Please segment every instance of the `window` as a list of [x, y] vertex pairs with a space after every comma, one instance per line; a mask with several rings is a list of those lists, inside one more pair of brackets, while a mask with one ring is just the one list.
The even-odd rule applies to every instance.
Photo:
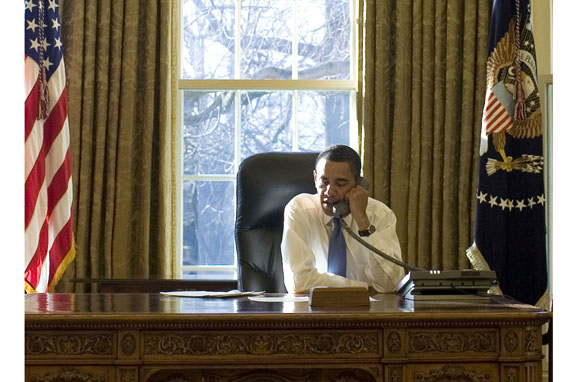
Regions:
[[178, 230], [183, 278], [210, 279], [236, 279], [236, 258], [234, 236], [236, 181], [237, 170], [242, 160], [253, 154], [270, 151], [319, 151], [332, 144], [341, 143], [355, 146], [354, 137], [356, 128], [354, 111], [356, 85], [354, 0], [183, 0], [181, 17], [179, 105], [182, 130], [179, 169], [181, 175]]

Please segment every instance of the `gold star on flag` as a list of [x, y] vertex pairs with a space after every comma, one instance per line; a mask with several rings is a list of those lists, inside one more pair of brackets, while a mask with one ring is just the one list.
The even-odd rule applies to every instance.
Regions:
[[484, 202], [487, 202], [486, 197], [487, 197], [487, 193], [484, 193], [480, 191], [478, 196], [477, 197], [478, 201], [479, 199], [480, 204]]
[[498, 205], [497, 201], [497, 197], [493, 196], [490, 195], [490, 199], [489, 203], [491, 207], [497, 206]]

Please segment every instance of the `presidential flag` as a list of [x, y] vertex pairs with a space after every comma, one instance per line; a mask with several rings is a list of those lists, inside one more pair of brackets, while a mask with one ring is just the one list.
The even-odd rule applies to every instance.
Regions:
[[63, 48], [60, 36], [61, 29], [58, 0], [26, 0], [25, 6], [25, 184], [25, 292], [49, 292], [53, 290], [67, 266], [75, 257], [72, 210], [72, 185], [69, 142], [65, 72], [63, 57]]
[[499, 292], [512, 297], [521, 302], [547, 307], [547, 271], [544, 180], [543, 167], [542, 117], [537, 79], [536, 61], [529, 0], [493, 0], [488, 51], [486, 96], [483, 113], [480, 153], [475, 232], [475, 243], [467, 250], [467, 255], [475, 269], [495, 269], [499, 284]]

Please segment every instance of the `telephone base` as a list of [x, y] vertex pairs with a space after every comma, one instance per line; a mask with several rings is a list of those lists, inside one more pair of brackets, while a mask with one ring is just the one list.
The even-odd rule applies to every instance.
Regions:
[[496, 275], [494, 271], [458, 270], [446, 271], [433, 270], [429, 271], [411, 271], [402, 279], [397, 288], [398, 292], [406, 299], [418, 301], [447, 300], [459, 300], [466, 299], [491, 298], [486, 294], [492, 286], [497, 285]]

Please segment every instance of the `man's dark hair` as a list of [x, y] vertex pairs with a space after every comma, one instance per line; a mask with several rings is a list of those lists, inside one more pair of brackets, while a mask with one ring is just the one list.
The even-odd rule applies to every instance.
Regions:
[[350, 166], [350, 170], [356, 179], [360, 176], [361, 170], [361, 160], [357, 152], [350, 147], [345, 145], [332, 145], [321, 152], [316, 159], [315, 168], [321, 159], [323, 159], [335, 162], [347, 162]]

